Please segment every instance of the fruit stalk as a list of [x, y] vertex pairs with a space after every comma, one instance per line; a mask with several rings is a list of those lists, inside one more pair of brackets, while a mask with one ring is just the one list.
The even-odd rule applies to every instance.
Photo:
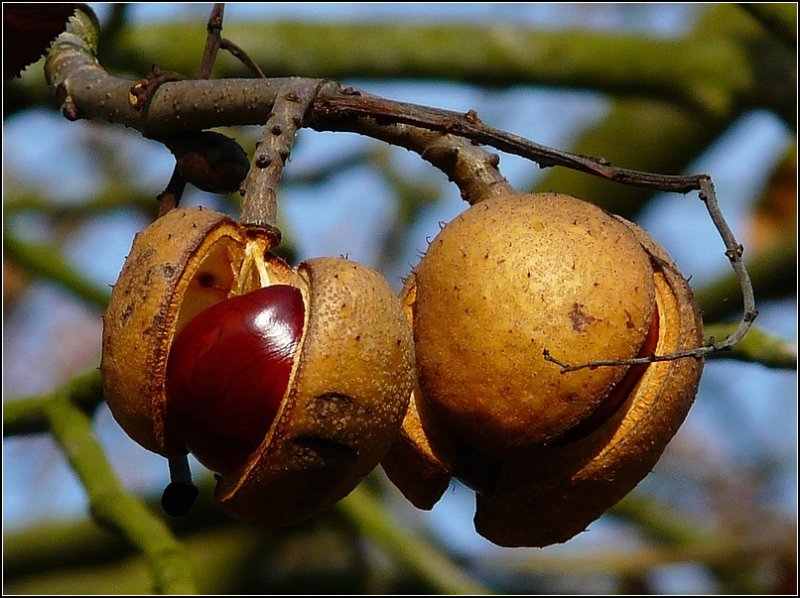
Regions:
[[267, 229], [280, 238], [280, 232], [277, 226], [277, 187], [281, 177], [298, 129], [302, 125], [305, 114], [315, 97], [320, 85], [317, 80], [293, 79], [280, 88], [266, 123], [263, 135], [257, 146], [251, 164], [250, 171], [240, 192], [243, 196], [240, 221], [246, 226]]

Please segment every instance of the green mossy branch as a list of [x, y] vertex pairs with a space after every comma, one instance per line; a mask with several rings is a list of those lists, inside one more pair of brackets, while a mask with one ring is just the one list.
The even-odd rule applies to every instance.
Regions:
[[655, 497], [646, 495], [640, 492], [632, 492], [625, 497], [610, 509], [608, 513], [612, 516], [635, 522], [641, 529], [645, 536], [658, 543], [671, 546], [686, 544], [700, 543], [712, 539], [712, 530], [703, 528], [695, 521], [689, 520], [686, 516], [680, 515], [674, 510]]
[[[140, 550], [150, 563], [159, 588], [164, 592], [177, 591], [189, 581], [188, 564], [180, 546], [160, 519], [153, 514], [141, 500], [125, 492], [112, 472], [101, 447], [92, 436], [90, 418], [85, 414], [103, 400], [99, 370], [93, 370], [75, 378], [51, 394], [7, 402], [3, 414], [3, 436], [51, 431], [86, 489], [92, 514], [98, 523], [119, 534]], [[407, 533], [391, 523], [391, 518], [379, 501], [370, 491], [362, 486], [356, 489], [339, 507], [341, 513], [354, 522], [364, 536], [371, 539], [411, 573], [437, 592], [461, 594], [487, 594], [489, 590], [470, 578], [442, 552], [420, 538]]]
[[[459, 24], [422, 24], [418, 22], [374, 23], [341, 23], [271, 22], [243, 22], [237, 18], [235, 7], [228, 11], [224, 34], [245, 49], [270, 77], [295, 76], [330, 78], [428, 79], [465, 82], [491, 87], [537, 84], [546, 86], [595, 90], [615, 96], [643, 96], [669, 99], [716, 118], [732, 114], [742, 103], [767, 105], [793, 122], [794, 103], [774, 92], [777, 80], [794, 72], [794, 56], [742, 12], [731, 6], [719, 6], [708, 9], [701, 19], [716, 22], [712, 36], [705, 27], [697, 27], [697, 35], [677, 39], [577, 30], [551, 32], [503, 23]], [[125, 29], [104, 62], [110, 69], [114, 64], [144, 74], [154, 60], [161, 69], [194, 73], [204, 37], [199, 22], [196, 27], [176, 27], [172, 24], [139, 26]], [[215, 77], [248, 77], [246, 70], [235, 60], [220, 59]], [[760, 68], [769, 53], [774, 71]], [[289, 52], [286, 48], [302, 48], [303, 52]]]
[[103, 400], [101, 378], [99, 370], [94, 369], [71, 379], [53, 393], [19, 399], [8, 400], [3, 403], [3, 437], [47, 432], [50, 428], [50, 422], [46, 411], [50, 403], [57, 398], [66, 400], [86, 414], [91, 414], [94, 410]]
[[70, 293], [97, 308], [104, 309], [109, 300], [110, 292], [99, 288], [86, 278], [65, 260], [58, 249], [46, 244], [24, 241], [13, 234], [5, 227], [3, 241], [4, 257], [9, 259], [26, 272], [54, 283], [69, 291]]
[[[34, 192], [27, 192], [5, 198], [3, 210], [6, 217], [23, 213], [32, 213], [49, 218], [56, 222], [64, 222], [75, 221], [93, 217], [109, 212], [118, 211], [136, 211], [149, 216], [152, 221], [157, 214], [158, 205], [154, 195], [149, 195], [142, 193], [128, 193], [121, 195], [118, 188], [106, 190], [85, 201], [73, 203], [55, 203], [45, 198], [43, 194]], [[118, 180], [119, 186], [123, 186], [126, 181]]]
[[447, 556], [423, 538], [407, 532], [390, 522], [390, 517], [378, 499], [365, 485], [361, 484], [343, 500], [336, 504], [336, 508], [355, 524], [363, 535], [371, 539], [411, 572], [425, 580], [437, 594], [447, 594], [474, 595], [493, 593], [489, 589], [471, 578]]
[[[147, 559], [134, 551], [117, 535], [108, 533], [91, 520], [67, 522], [53, 522], [10, 533], [3, 539], [6, 552], [4, 588], [8, 594], [43, 595], [140, 595], [152, 592], [152, 571]], [[270, 537], [258, 529], [216, 522], [214, 526], [196, 525], [190, 534], [182, 535], [181, 542], [194, 565], [196, 585], [200, 594], [238, 594], [259, 573], [250, 566], [254, 559], [271, 550]]]
[[[744, 107], [763, 105], [787, 117], [786, 103], [778, 100], [762, 83], [757, 58], [763, 50], [748, 43], [765, 37], [748, 29], [746, 35], [726, 35], [727, 9], [712, 9], [720, 26], [713, 36], [701, 28], [690, 42], [567, 32], [544, 34], [507, 27], [422, 27], [406, 23], [391, 28], [345, 24], [330, 27], [304, 24], [226, 25], [225, 34], [254, 50], [257, 62], [270, 66], [269, 74], [388, 78], [429, 77], [492, 85], [536, 84], [591, 88], [616, 94], [657, 95], [660, 101], [625, 100], [647, 108], [635, 116], [640, 120], [614, 129], [631, 133], [636, 142], [596, 134], [600, 149], [580, 153], [603, 154], [608, 147], [627, 147], [631, 154], [659, 156], [651, 170], [676, 173], [715, 138]], [[124, 492], [92, 434], [88, 414], [101, 400], [99, 372], [93, 371], [77, 377], [52, 394], [5, 403], [4, 436], [52, 431], [88, 492], [92, 513], [99, 522], [140, 549], [159, 590], [167, 592], [189, 592], [193, 590], [187, 556], [163, 523], [138, 499]], [[469, 578], [445, 555], [390, 523], [390, 517], [371, 490], [361, 486], [337, 508], [378, 546], [441, 593], [482, 594], [489, 590]], [[204, 30], [170, 26], [168, 34], [150, 24], [138, 30], [128, 29], [117, 58], [128, 52], [135, 73], [144, 74], [157, 56], [189, 57], [186, 68], [159, 61], [159, 66], [193, 73]], [[55, 282], [97, 307], [105, 307], [109, 294], [95, 287], [67, 265], [54, 248], [27, 243], [6, 234], [4, 240], [5, 254], [29, 272]], [[753, 328], [735, 350], [714, 357], [758, 361], [770, 367], [796, 368], [796, 352], [784, 342]], [[702, 299], [707, 318], [715, 305], [730, 305], [730, 297], [738, 297], [738, 284], [726, 292]], [[624, 52], [646, 63], [633, 70], [624, 61]], [[706, 334], [726, 335], [725, 325], [710, 325]], [[609, 155], [613, 162], [640, 167], [636, 161]], [[673, 168], [660, 155], [673, 146], [678, 148], [671, 157]], [[785, 270], [777, 277], [774, 263], [764, 276], [785, 279]], [[223, 64], [221, 76], [235, 76], [236, 70]], [[631, 115], [622, 102], [613, 113]], [[691, 58], [704, 60], [705, 69], [689, 63]], [[569, 47], [585, 43], [594, 53]], [[304, 47], [304, 52], [286, 52], [287, 47]], [[125, 575], [125, 566], [112, 571], [113, 575]], [[381, 51], [364, 51], [376, 43]], [[727, 31], [745, 31], [738, 24]], [[672, 530], [674, 540], [681, 536], [680, 530]], [[618, 192], [629, 188], [610, 184]], [[690, 140], [673, 144], [668, 139]]]
[[[731, 351], [722, 351], [709, 355], [710, 359], [719, 360], [723, 359], [743, 361], [757, 363], [767, 367], [779, 369], [797, 369], [797, 348], [796, 344], [770, 334], [757, 327], [752, 327], [741, 341], [734, 346]], [[719, 323], [705, 326], [704, 332], [707, 337], [711, 336], [717, 339], [724, 339], [736, 330], [736, 323]]]
[[[597, 156], [602, 155], [613, 163], [651, 172], [682, 172], [747, 109], [769, 107], [769, 103], [759, 104], [752, 89], [760, 86], [766, 89], [766, 84], [751, 76], [747, 85], [738, 91], [739, 100], [730, 100], [731, 110], [727, 112], [705, 113], [672, 103], [668, 94], [654, 98], [636, 97], [616, 97], [607, 113], [599, 123], [582, 133], [571, 149], [576, 153]], [[702, 57], [702, 48], [706, 44], [742, 44], [754, 52], [746, 60], [752, 62], [754, 68], [764, 68], [768, 47], [751, 41], [761, 36], [752, 20], [733, 6], [719, 5], [705, 11], [684, 41], [684, 51], [698, 51], [697, 61], [713, 61], [712, 56]], [[536, 191], [560, 190], [591, 201], [610, 211], [628, 218], [634, 218], [645, 205], [652, 193], [638, 188], [618, 185], [568, 169], [548, 169], [535, 184]], [[771, 84], [783, 88], [769, 93], [782, 94], [792, 105], [796, 103], [796, 66]], [[795, 110], [773, 106], [790, 126], [796, 122]], [[719, 69], [732, 68], [724, 63], [713, 63]], [[755, 54], [762, 52], [763, 56], [757, 60]]]
[[[744, 260], [759, 303], [769, 299], [796, 296], [797, 289], [795, 276], [797, 265], [797, 241], [796, 234], [793, 230], [787, 232], [781, 240]], [[734, 275], [724, 275], [694, 291], [706, 322], [715, 322], [737, 313], [742, 308], [738, 282]]]
[[614, 575], [618, 576], [645, 575], [658, 568], [672, 565], [690, 563], [719, 569], [736, 567], [741, 571], [748, 571], [758, 567], [759, 560], [774, 557], [777, 547], [787, 559], [794, 556], [794, 542], [787, 533], [781, 537], [777, 534], [772, 537], [758, 538], [717, 537], [670, 546], [640, 546], [580, 549], [561, 554], [557, 552], [523, 553], [518, 555], [488, 556], [475, 561], [475, 570], [507, 575], [530, 574], [533, 570], [538, 575]]
[[84, 518], [79, 520], [38, 522], [32, 525], [5, 531], [3, 538], [4, 560], [3, 565], [4, 589], [8, 590], [10, 584], [21, 578], [37, 575], [49, 567], [56, 569], [65, 569], [89, 566], [96, 570], [105, 562], [119, 558], [131, 552], [131, 548], [118, 536], [102, 528], [90, 518]]
[[87, 492], [91, 512], [94, 519], [103, 526], [123, 536], [141, 551], [149, 564], [155, 583], [155, 589], [161, 593], [192, 594], [195, 590], [190, 562], [184, 550], [161, 519], [153, 514], [140, 499], [126, 492], [113, 472], [102, 447], [93, 436], [91, 420], [84, 412], [72, 403], [68, 388], [56, 393], [42, 406], [52, 434]]
[[[796, 530], [782, 521], [770, 521], [769, 516], [765, 516], [748, 531], [737, 533], [732, 528], [704, 526], [698, 521], [694, 521], [654, 496], [636, 492], [626, 496], [609, 511], [611, 515], [635, 523], [644, 536], [667, 551], [666, 556], [674, 549], [679, 552], [685, 549], [685, 562], [692, 561], [706, 564], [716, 578], [721, 589], [716, 593], [763, 593], [764, 581], [759, 579], [759, 570], [766, 561], [759, 561], [762, 556], [775, 563], [787, 558], [796, 560]], [[645, 553], [643, 563], [648, 558]]]
[[748, 13], [754, 18], [774, 36], [782, 41], [789, 47], [796, 50], [797, 46], [797, 22], [798, 18], [797, 3], [782, 2], [778, 3], [767, 3], [751, 2], [737, 4], [740, 8]]
[[[677, 39], [572, 30], [553, 32], [496, 23], [429, 25], [416, 22], [380, 23], [315, 23], [270, 21], [266, 16], [263, 23], [239, 21], [233, 6], [225, 23], [225, 36], [244, 46], [271, 77], [292, 76], [394, 80], [400, 78], [456, 81], [491, 87], [508, 87], [533, 84], [599, 91], [615, 96], [665, 98], [695, 108], [714, 118], [726, 118], [746, 107], [772, 109], [790, 123], [796, 121], [796, 71], [794, 51], [786, 47], [783, 34], [767, 30], [732, 4], [707, 7], [692, 35]], [[103, 49], [103, 64], [112, 71], [144, 75], [155, 61], [160, 68], [190, 74], [196, 72], [205, 32], [200, 20], [193, 26], [150, 23], [122, 28]], [[41, 86], [29, 80], [10, 86], [7, 110], [21, 109], [34, 103], [51, 105], [42, 94]], [[221, 55], [215, 77], [249, 76], [238, 60]], [[286, 48], [303, 48], [303, 52], [291, 52]]]

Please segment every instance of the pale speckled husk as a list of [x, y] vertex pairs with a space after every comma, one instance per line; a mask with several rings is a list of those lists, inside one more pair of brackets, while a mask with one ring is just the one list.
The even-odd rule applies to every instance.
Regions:
[[101, 369], [105, 399], [114, 417], [130, 437], [149, 450], [168, 456], [185, 454], [186, 450], [181, 444], [172, 442], [165, 432], [164, 405], [165, 366], [169, 347], [176, 325], [177, 303], [191, 276], [191, 270], [198, 265], [197, 255], [203, 252], [202, 247], [211, 245], [224, 236], [236, 241], [231, 245], [241, 244], [241, 234], [233, 220], [219, 212], [197, 209], [177, 209], [169, 212], [135, 236], [132, 247], [112, 292], [111, 298], [103, 318], [103, 343]]
[[[703, 366], [702, 360], [690, 358], [650, 364], [623, 407], [597, 431], [576, 442], [524, 451], [506, 460], [494, 489], [488, 496], [478, 495], [475, 525], [478, 532], [495, 543], [504, 546], [543, 546], [566, 541], [586, 529], [588, 525], [627, 494], [649, 473], [688, 414], [698, 388]], [[703, 343], [702, 320], [690, 287], [666, 252], [635, 224], [628, 223], [656, 265], [657, 297], [660, 319], [657, 355], [699, 347]]]
[[625, 373], [626, 368], [610, 368], [562, 376], [557, 366], [542, 359], [545, 348], [556, 357], [573, 363], [634, 356], [647, 335], [655, 306], [650, 262], [628, 227], [594, 205], [561, 194], [524, 195], [520, 194], [483, 200], [457, 217], [436, 236], [415, 272], [417, 286], [414, 310], [414, 330], [421, 397], [460, 440], [486, 453], [500, 457], [520, 446], [537, 444], [557, 436], [589, 416]]
[[[578, 533], [631, 490], [651, 469], [684, 419], [694, 399], [702, 370], [702, 360], [689, 359], [651, 364], [625, 403], [607, 423], [590, 435], [569, 444], [541, 446], [513, 452], [504, 460], [493, 460], [498, 469], [496, 483], [488, 494], [477, 495], [476, 530], [495, 543], [506, 546], [542, 546], [567, 540]], [[410, 408], [403, 424], [403, 430], [384, 463], [387, 474], [409, 500], [419, 508], [430, 509], [438, 500], [446, 487], [458, 459], [440, 418], [421, 416]], [[697, 305], [689, 286], [668, 255], [639, 227], [621, 218], [616, 218], [632, 233], [651, 266], [654, 294], [660, 316], [658, 353], [697, 347], [702, 344], [702, 323]], [[413, 309], [417, 286], [413, 274], [403, 289], [408, 310]]]

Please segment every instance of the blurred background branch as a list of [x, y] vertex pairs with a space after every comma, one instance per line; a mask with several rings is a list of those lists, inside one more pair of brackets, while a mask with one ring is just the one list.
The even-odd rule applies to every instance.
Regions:
[[[32, 114], [49, 115], [47, 141], [55, 153], [4, 152], [4, 314], [6, 318], [4, 376], [5, 501], [9, 506], [30, 500], [36, 492], [59, 496], [60, 489], [28, 459], [64, 460], [45, 443], [55, 421], [57, 438], [93, 499], [113, 489], [112, 527], [149, 520], [146, 534], [167, 540], [144, 555], [91, 519], [18, 523], [4, 533], [4, 590], [15, 593], [145, 593], [153, 588], [190, 590], [153, 564], [191, 563], [195, 589], [205, 593], [330, 593], [627, 592], [792, 593], [796, 591], [796, 517], [773, 505], [787, 493], [781, 482], [796, 468], [796, 447], [772, 427], [745, 448], [731, 448], [737, 438], [752, 439], [753, 416], [729, 398], [753, 367], [796, 382], [796, 341], [774, 331], [769, 306], [796, 302], [796, 144], [762, 173], [742, 163], [757, 190], [734, 226], [745, 231], [745, 256], [765, 318], [731, 354], [707, 366], [706, 385], [688, 422], [709, 411], [725, 433], [681, 431], [670, 452], [641, 487], [572, 544], [542, 551], [476, 550], [442, 540], [433, 518], [458, 518], [460, 530], [471, 527], [471, 504], [458, 511], [458, 486], [447, 496], [458, 515], [418, 514], [401, 505], [375, 474], [340, 506], [294, 529], [266, 530], [242, 526], [224, 517], [211, 500], [213, 480], [203, 478], [200, 502], [187, 519], [164, 521], [156, 514], [159, 483], [139, 480], [139, 450], [118, 434], [100, 402], [98, 318], [119, 265], [102, 274], [90, 266], [106, 253], [125, 253], [133, 236], [158, 211], [155, 196], [170, 170], [148, 156], [153, 144], [115, 126], [63, 123], [38, 65], [29, 67], [21, 79], [4, 84], [5, 127]], [[796, 135], [796, 4], [697, 5], [683, 15], [678, 35], [664, 36], [623, 27], [533, 26], [516, 19], [474, 22], [361, 19], [316, 21], [273, 18], [268, 8], [259, 18], [238, 18], [236, 4], [227, 7], [224, 35], [248, 51], [269, 76], [329, 77], [394, 91], [382, 95], [431, 93], [420, 80], [445, 90], [435, 104], [448, 109], [474, 108], [491, 124], [536, 140], [548, 123], [506, 108], [517, 95], [530, 102], [554, 88], [603, 103], [600, 115], [574, 134], [567, 150], [604, 157], [621, 166], [664, 173], [684, 173], [717, 148], [727, 133], [748, 114], [768, 114], [789, 139]], [[436, 230], [449, 190], [446, 179], [398, 151], [373, 142], [346, 144], [315, 153], [309, 136], [301, 135], [284, 181], [284, 239], [293, 239], [290, 253], [303, 256], [311, 239], [347, 237], [348, 221], [328, 205], [340, 190], [382, 214], [370, 239], [372, 265], [400, 277], [415, 261], [415, 245]], [[155, 63], [160, 69], [195, 74], [204, 42], [206, 6], [183, 21], [174, 14], [150, 22], [137, 17], [139, 5], [118, 4], [104, 10], [99, 58], [110, 72], [138, 79]], [[573, 193], [629, 218], [640, 218], [657, 203], [651, 193], [560, 168], [545, 170], [504, 160], [520, 188]], [[728, 276], [719, 246], [719, 267], [693, 282], [710, 335], [726, 335], [727, 319], [740, 311], [738, 285]], [[770, 393], [784, 386], [755, 386], [745, 404], [778, 405], [784, 422], [796, 422], [795, 402]], [[8, 482], [12, 458], [48, 482], [28, 490]], [[194, 201], [235, 213], [236, 197], [196, 195]], [[236, 60], [220, 58], [213, 77], [249, 76]], [[582, 7], [583, 14], [630, 14], [646, 7]], [[97, 182], [76, 192], [63, 190], [78, 171]], [[315, 215], [299, 234], [291, 213], [301, 208]], [[58, 161], [70, 168], [51, 180], [39, 174]], [[251, 148], [258, 131], [228, 131]], [[88, 259], [74, 249], [78, 239], [94, 238]], [[62, 315], [66, 303], [83, 315], [71, 325]], [[51, 139], [57, 123], [68, 125], [69, 139]], [[81, 346], [79, 329], [87, 329], [96, 343]], [[62, 288], [57, 305], [42, 288]], [[40, 337], [42, 347], [34, 350], [21, 342]], [[69, 161], [79, 153], [90, 156], [85, 163]], [[332, 221], [332, 233], [321, 228], [322, 218]], [[714, 378], [716, 365], [732, 369]], [[61, 333], [43, 332], [46, 321]], [[121, 485], [111, 471], [124, 471]], [[603, 523], [616, 531], [603, 537]], [[58, 359], [75, 354], [67, 367]], [[79, 447], [93, 456], [83, 462]]]

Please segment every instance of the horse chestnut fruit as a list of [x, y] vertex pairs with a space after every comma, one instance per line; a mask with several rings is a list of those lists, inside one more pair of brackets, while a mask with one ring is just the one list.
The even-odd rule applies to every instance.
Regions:
[[265, 231], [243, 227], [221, 213], [199, 209], [172, 209], [137, 236], [114, 289], [104, 320], [102, 372], [105, 398], [115, 418], [130, 436], [146, 448], [170, 458], [193, 452], [202, 463], [219, 473], [215, 496], [224, 510], [242, 521], [286, 525], [307, 518], [348, 494], [388, 451], [403, 419], [415, 378], [411, 331], [397, 297], [379, 273], [342, 258], [315, 258], [293, 268], [270, 253], [272, 239]]
[[300, 290], [288, 285], [272, 285], [218, 303], [195, 316], [176, 336], [171, 346], [166, 375], [167, 417], [192, 454], [209, 469], [222, 473], [233, 471], [260, 445], [277, 413], [286, 390], [294, 356], [303, 329], [304, 307]]
[[453, 476], [477, 490], [476, 530], [495, 543], [508, 546], [541, 546], [570, 539], [631, 490], [648, 473], [688, 412], [699, 383], [702, 361], [690, 358], [631, 366], [596, 367], [567, 372], [544, 358], [545, 351], [570, 365], [666, 354], [702, 345], [702, 322], [689, 286], [667, 254], [639, 227], [576, 198], [559, 194], [513, 195], [486, 199], [472, 206], [441, 230], [405, 286], [402, 298], [414, 332], [418, 381], [398, 440], [382, 463], [391, 480], [419, 508], [432, 508]]

